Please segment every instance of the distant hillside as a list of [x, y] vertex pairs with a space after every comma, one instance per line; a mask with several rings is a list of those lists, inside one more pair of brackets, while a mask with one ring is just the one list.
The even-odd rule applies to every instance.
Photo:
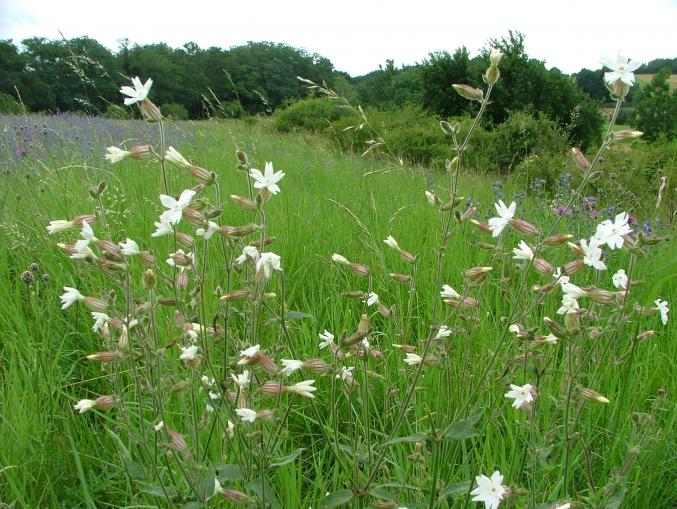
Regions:
[[[635, 74], [637, 81], [645, 83], [650, 83], [653, 78], [655, 74]], [[672, 70], [673, 74], [669, 77], [668, 82], [671, 90], [677, 89], [677, 72]]]

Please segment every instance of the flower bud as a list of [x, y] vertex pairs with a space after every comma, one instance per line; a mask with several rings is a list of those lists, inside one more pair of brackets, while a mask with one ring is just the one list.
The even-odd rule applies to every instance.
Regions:
[[491, 64], [483, 76], [484, 81], [489, 85], [492, 85], [496, 83], [500, 77], [500, 72], [497, 66]]
[[257, 412], [257, 418], [261, 419], [262, 421], [267, 422], [273, 421], [275, 418], [275, 411], [273, 410], [268, 409], [264, 409]]
[[96, 218], [96, 216], [92, 215], [78, 215], [80, 216], [76, 216], [73, 220], [73, 223], [78, 226], [82, 226], [83, 222], [86, 222], [91, 225], [95, 222]]
[[185, 271], [181, 271], [177, 276], [175, 282], [176, 280], [176, 286], [180, 289], [185, 289], [188, 285], [188, 273]]
[[564, 339], [568, 336], [568, 332], [557, 322], [546, 316], [543, 320], [545, 324], [553, 335], [560, 339]]
[[253, 201], [246, 197], [237, 195], [230, 195], [230, 198], [237, 204], [241, 207], [247, 210], [257, 210], [257, 204]]
[[193, 226], [198, 227], [202, 226], [205, 222], [205, 218], [203, 214], [197, 210], [191, 207], [187, 207], [183, 209], [183, 217], [187, 222]]
[[283, 393], [287, 392], [285, 387], [281, 383], [268, 381], [262, 385], [260, 389], [263, 394], [267, 396], [278, 396]]
[[655, 331], [651, 330], [646, 331], [642, 332], [636, 336], [636, 340], [639, 341], [646, 341], [648, 340], [654, 335]]
[[605, 397], [592, 389], [580, 387], [582, 388], [579, 388], [580, 394], [582, 398], [588, 400], [606, 404], [611, 402]]
[[482, 242], [473, 244], [473, 247], [484, 250], [490, 250], [492, 251], [496, 249], [496, 248], [497, 247], [492, 244], [486, 243], [480, 243]]
[[230, 301], [243, 300], [248, 298], [251, 294], [250, 289], [240, 289], [224, 293], [220, 298], [220, 300], [225, 301]]
[[469, 221], [477, 228], [481, 231], [485, 232], [486, 233], [492, 233], [492, 231], [489, 225], [485, 223], [472, 219]]
[[586, 292], [586, 296], [595, 302], [600, 304], [607, 305], [613, 305], [617, 302], [618, 294], [607, 290], [597, 289], [596, 288]]
[[452, 86], [457, 93], [463, 97], [469, 100], [473, 100], [480, 101], [483, 99], [483, 91], [479, 89], [463, 84], [453, 84]]
[[236, 227], [226, 225], [221, 227], [221, 233], [227, 237], [231, 236], [236, 237], [242, 237], [256, 232], [260, 230], [260, 226], [254, 224], [247, 225]]
[[545, 275], [549, 275], [553, 273], [554, 269], [550, 263], [545, 260], [541, 258], [534, 258], [533, 261], [534, 268], [540, 273]]
[[389, 276], [392, 279], [397, 282], [403, 283], [408, 282], [412, 279], [412, 276], [402, 274], [394, 273], [390, 273]]
[[303, 362], [303, 368], [313, 373], [319, 373], [319, 374], [332, 372], [333, 368], [327, 364], [324, 360], [320, 359], [310, 359]]
[[543, 242], [544, 245], [552, 247], [559, 246], [569, 241], [574, 237], [570, 234], [555, 234], [545, 239]]
[[261, 250], [265, 247], [271, 244], [275, 241], [277, 237], [275, 236], [268, 236], [258, 240], [249, 243], [249, 246], [255, 247], [260, 250]]
[[169, 436], [171, 440], [169, 446], [173, 449], [180, 452], [184, 452], [188, 449], [188, 445], [185, 439], [181, 434], [176, 431], [172, 429], [167, 427], [166, 429]]
[[350, 262], [349, 267], [354, 274], [361, 277], [365, 277], [369, 275], [370, 272], [368, 266], [361, 264], [355, 263], [351, 263]]
[[158, 122], [162, 120], [162, 116], [160, 111], [158, 107], [148, 99], [146, 99], [139, 104], [139, 108], [143, 115], [146, 120], [150, 122]]
[[120, 402], [119, 398], [116, 396], [105, 395], [98, 397], [95, 401], [95, 406], [101, 410], [105, 410], [110, 408], [116, 405]]
[[92, 297], [85, 297], [84, 302], [88, 309], [92, 311], [98, 312], [102, 312], [106, 311], [107, 307], [107, 303], [100, 299]]
[[454, 135], [458, 133], [460, 129], [460, 124], [457, 122], [453, 123], [455, 124], [451, 124], [445, 120], [441, 120], [443, 121], [440, 121], [440, 126], [445, 133], [447, 134]]
[[489, 57], [491, 66], [497, 66], [500, 62], [503, 55], [500, 49], [496, 48], [492, 48], [491, 52]]
[[442, 301], [449, 306], [455, 308], [469, 308], [477, 306], [478, 302], [474, 299], [470, 297], [465, 297], [461, 299], [446, 299]]
[[477, 208], [473, 206], [469, 208], [462, 214], [461, 219], [462, 221], [466, 221], [471, 219], [475, 216]]
[[466, 199], [463, 197], [455, 197], [455, 198], [445, 204], [441, 207], [440, 206], [440, 210], [444, 211], [448, 211], [453, 209], [456, 207]]
[[141, 144], [142, 145], [136, 145], [132, 147], [128, 154], [130, 158], [131, 157], [138, 160], [142, 159], [146, 157], [150, 154], [151, 150], [150, 146]]
[[467, 269], [464, 273], [464, 277], [471, 281], [477, 281], [482, 280], [486, 277], [489, 272], [494, 269], [491, 267], [480, 266]]
[[139, 260], [146, 265], [151, 266], [155, 265], [155, 258], [150, 252], [146, 251], [142, 251], [139, 255]]
[[533, 225], [521, 219], [510, 219], [510, 224], [522, 233], [529, 235], [536, 235], [541, 232]]
[[392, 344], [393, 347], [406, 353], [415, 353], [416, 351], [416, 347], [412, 345], [404, 344]]
[[574, 163], [582, 170], [586, 171], [590, 168], [590, 164], [586, 157], [580, 150], [576, 148], [572, 148], [571, 150]]
[[176, 239], [179, 244], [190, 249], [194, 247], [195, 243], [193, 237], [187, 234], [180, 232], [176, 232]]
[[258, 361], [261, 366], [270, 374], [277, 374], [278, 369], [273, 359], [269, 356], [263, 352], [259, 352], [257, 356]]
[[229, 501], [235, 503], [249, 503], [252, 499], [244, 493], [240, 491], [230, 488], [226, 488], [221, 491], [222, 495]]
[[555, 288], [555, 284], [551, 283], [544, 285], [535, 285], [531, 288], [534, 293], [540, 293], [538, 294], [546, 293], [550, 291]]
[[613, 141], [617, 142], [621, 142], [636, 139], [642, 137], [644, 133], [639, 131], [625, 130], [621, 130], [613, 134]]
[[188, 168], [190, 175], [198, 182], [207, 186], [213, 185], [216, 180], [216, 174], [205, 169], [197, 166], [190, 165]]
[[427, 200], [431, 205], [435, 206], [439, 206], [440, 202], [439, 198], [433, 192], [429, 191], [425, 191], [425, 195]]
[[155, 288], [157, 283], [157, 279], [155, 274], [152, 269], [147, 269], [143, 274], [142, 278], [142, 282], [143, 286], [146, 290], [151, 291]]
[[584, 259], [577, 259], [573, 261], [566, 264], [562, 266], [562, 272], [567, 275], [571, 275], [575, 274], [584, 268]]
[[91, 361], [98, 362], [111, 362], [119, 360], [123, 358], [124, 356], [123, 352], [117, 351], [109, 351], [107, 352], [97, 352], [93, 354], [88, 355], [86, 358]]
[[360, 291], [346, 291], [341, 293], [341, 296], [348, 298], [355, 298], [364, 299], [365, 295], [364, 292]]
[[246, 154], [241, 150], [237, 149], [239, 150], [236, 150], [236, 157], [238, 158], [239, 162], [245, 165], [248, 165], [248, 158]]
[[416, 263], [418, 260], [418, 256], [415, 256], [408, 252], [404, 250], [400, 249], [399, 252], [401, 259], [406, 262], [412, 264]]

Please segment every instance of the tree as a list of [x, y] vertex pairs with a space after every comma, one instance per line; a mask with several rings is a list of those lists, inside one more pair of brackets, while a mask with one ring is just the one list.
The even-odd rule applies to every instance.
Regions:
[[430, 53], [428, 59], [423, 62], [420, 75], [420, 79], [423, 86], [422, 103], [425, 108], [434, 113], [444, 117], [461, 115], [469, 109], [470, 103], [453, 91], [452, 85], [456, 83], [475, 84], [470, 82], [469, 75], [469, 55], [466, 47], [460, 47], [452, 55], [445, 51]]
[[641, 87], [637, 92], [635, 98], [635, 116], [633, 125], [644, 133], [644, 138], [648, 140], [655, 140], [664, 135], [669, 140], [677, 138], [677, 89], [670, 92], [668, 79], [672, 74], [667, 67], [656, 73], [650, 83]]

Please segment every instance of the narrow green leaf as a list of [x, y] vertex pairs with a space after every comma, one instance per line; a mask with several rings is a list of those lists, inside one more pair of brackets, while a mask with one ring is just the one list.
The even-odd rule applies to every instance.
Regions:
[[372, 488], [369, 492], [370, 495], [378, 499], [390, 501], [394, 501], [396, 500], [395, 496], [390, 493], [384, 489], [377, 486]]
[[263, 484], [261, 478], [258, 478], [249, 482], [245, 484], [245, 488], [250, 491], [254, 492], [261, 499], [265, 499], [266, 504], [268, 504], [274, 509], [283, 509], [277, 500], [274, 492], [268, 483], [264, 481]]
[[294, 451], [288, 455], [281, 458], [275, 462], [270, 464], [268, 468], [273, 468], [289, 464], [297, 458], [305, 449], [303, 448], [299, 448]]
[[384, 443], [383, 446], [386, 447], [400, 443], [407, 442], [417, 442], [425, 440], [430, 436], [426, 433], [419, 432], [408, 436], [394, 438]]
[[462, 483], [452, 483], [448, 484], [440, 494], [440, 498], [446, 498], [456, 494], [462, 493], [466, 493], [470, 488], [470, 482], [464, 482]]

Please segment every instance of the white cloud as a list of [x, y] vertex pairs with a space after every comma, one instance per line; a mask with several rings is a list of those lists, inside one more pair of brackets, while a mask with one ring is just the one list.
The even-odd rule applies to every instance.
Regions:
[[357, 75], [372, 71], [389, 59], [393, 59], [396, 65], [412, 64], [425, 58], [429, 52], [439, 50], [451, 51], [464, 44], [473, 55], [486, 44], [490, 38], [505, 36], [510, 28], [526, 34], [526, 53], [566, 72], [574, 72], [583, 67], [598, 68], [600, 57], [615, 55], [619, 50], [636, 59], [648, 60], [659, 57], [674, 57], [677, 35], [673, 25], [677, 15], [677, 4], [671, 0], [615, 1], [572, 0], [568, 1], [524, 0], [519, 2], [488, 0], [480, 4], [426, 0], [379, 2], [345, 0], [333, 4], [307, 0], [240, 2], [193, 0], [189, 2], [146, 1], [136, 3], [129, 11], [121, 5], [99, 10], [91, 0], [0, 0], [0, 37], [18, 40], [33, 36], [55, 38], [88, 35], [114, 50], [124, 36], [134, 43], [164, 42], [176, 47], [193, 40], [202, 47], [217, 46], [226, 48], [252, 41], [282, 42], [320, 54], [330, 59], [337, 69]]

